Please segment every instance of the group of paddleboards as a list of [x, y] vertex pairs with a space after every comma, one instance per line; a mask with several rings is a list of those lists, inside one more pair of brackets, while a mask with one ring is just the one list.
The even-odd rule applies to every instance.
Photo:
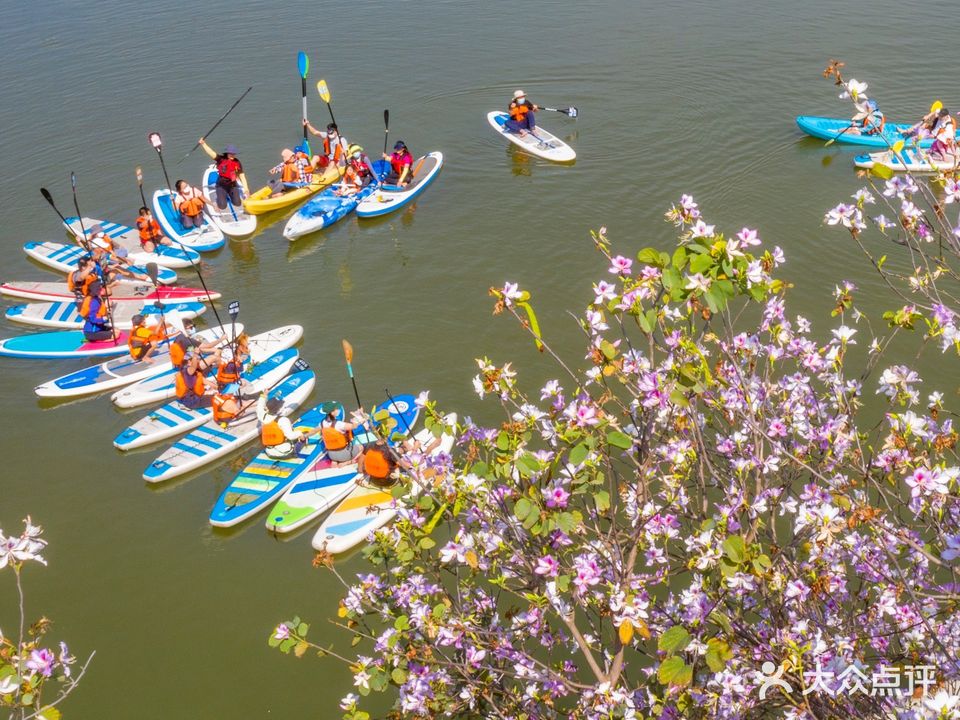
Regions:
[[857, 110], [851, 119], [813, 116], [797, 116], [796, 121], [801, 130], [814, 137], [827, 140], [829, 144], [838, 143], [883, 149], [879, 151], [856, 155], [854, 161], [856, 168], [886, 172], [950, 172], [960, 168], [960, 151], [957, 146], [957, 121], [941, 101], [936, 101], [917, 123], [909, 124], [888, 122], [876, 101], [865, 95], [866, 85], [853, 80], [844, 84]]

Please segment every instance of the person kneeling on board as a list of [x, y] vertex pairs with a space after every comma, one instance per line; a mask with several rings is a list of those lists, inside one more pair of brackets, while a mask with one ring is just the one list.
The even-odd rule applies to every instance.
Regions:
[[290, 456], [299, 451], [306, 439], [304, 434], [294, 430], [289, 417], [279, 415], [284, 405], [282, 398], [276, 397], [268, 398], [266, 391], [259, 396], [256, 408], [257, 418], [261, 425], [261, 440], [266, 453], [269, 457], [278, 459]]
[[207, 408], [212, 406], [213, 395], [207, 393], [208, 388], [212, 390], [215, 386], [215, 382], [205, 377], [206, 368], [201, 365], [201, 359], [199, 353], [191, 352], [184, 359], [175, 377], [175, 392], [178, 402], [189, 409]]
[[84, 324], [82, 329], [85, 340], [89, 342], [99, 342], [112, 340], [116, 337], [109, 314], [103, 286], [100, 281], [93, 281], [89, 287], [89, 293], [82, 301], [79, 312], [84, 320]]
[[354, 430], [361, 426], [361, 422], [352, 422], [337, 419], [335, 410], [331, 410], [323, 419], [315, 432], [319, 431], [322, 437], [327, 454], [334, 468], [352, 462], [362, 451], [362, 446], [355, 442], [353, 436]]
[[77, 262], [77, 269], [69, 273], [67, 277], [67, 281], [68, 289], [75, 295], [75, 302], [78, 309], [89, 292], [90, 285], [98, 281], [98, 276], [96, 272], [96, 266], [92, 257], [88, 255], [84, 255], [79, 258]]
[[402, 140], [398, 140], [395, 144], [393, 153], [391, 155], [383, 154], [383, 159], [389, 161], [391, 169], [383, 183], [394, 185], [401, 187], [405, 187], [409, 184], [413, 177], [413, 157]]
[[228, 383], [220, 388], [213, 397], [211, 404], [214, 421], [225, 427], [230, 421], [242, 414], [245, 408], [241, 403], [240, 388], [240, 383]]
[[507, 119], [505, 125], [509, 131], [524, 136], [529, 133], [535, 135], [536, 123], [534, 113], [541, 108], [534, 103], [527, 100], [524, 90], [516, 90], [513, 95], [513, 99], [508, 108], [509, 119]]
[[186, 180], [178, 179], [175, 184], [176, 193], [173, 198], [173, 206], [179, 213], [181, 223], [186, 230], [200, 229], [204, 223], [203, 212], [204, 208], [208, 203], [201, 190], [189, 184]]
[[139, 209], [139, 215], [136, 221], [136, 226], [138, 230], [141, 248], [146, 252], [151, 253], [155, 252], [159, 245], [163, 245], [170, 246], [172, 243], [170, 239], [164, 236], [161, 228], [159, 224], [153, 216], [150, 209], [144, 206]]
[[365, 154], [361, 146], [354, 144], [349, 147], [349, 159], [340, 185], [335, 193], [341, 196], [347, 196], [357, 194], [367, 183], [377, 181], [377, 176], [369, 157]]
[[230, 385], [236, 385], [239, 389], [247, 382], [241, 378], [245, 363], [250, 359], [249, 342], [249, 336], [245, 333], [241, 333], [237, 338], [230, 359], [220, 361], [216, 375], [218, 385], [221, 389]]

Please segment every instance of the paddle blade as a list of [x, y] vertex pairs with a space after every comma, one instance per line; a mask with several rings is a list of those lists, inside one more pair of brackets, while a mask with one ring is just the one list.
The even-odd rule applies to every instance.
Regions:
[[158, 281], [158, 267], [156, 263], [150, 262], [152, 263], [148, 263], [144, 266], [147, 274], [150, 278], [152, 282], [156, 285]]
[[76, 190], [76, 178], [75, 173], [71, 170], [70, 176], [71, 184], [73, 189]]
[[317, 91], [321, 98], [325, 103], [329, 103], [331, 98], [330, 92], [324, 79], [321, 79], [317, 84]]
[[935, 100], [930, 107], [930, 112], [939, 112], [943, 107], [943, 103], [939, 100]]
[[162, 148], [162, 138], [158, 132], [152, 132], [148, 134], [148, 140], [153, 148], [160, 152]]
[[384, 119], [385, 130], [388, 130], [389, 126], [389, 111], [388, 109], [384, 109], [383, 115]]
[[574, 107], [569, 107], [571, 108], [567, 108], [567, 113], [570, 118], [575, 119], [579, 116], [579, 112], [578, 108]]
[[310, 368], [310, 365], [302, 358], [298, 358], [294, 364], [293, 369], [298, 372], [306, 370]]
[[904, 146], [904, 140], [901, 139], [894, 143], [892, 147], [893, 153], [898, 154], [903, 150]]
[[235, 319], [239, 313], [240, 309], [240, 304], [239, 300], [234, 300], [229, 303], [228, 308], [228, 313], [232, 319]]
[[299, 75], [304, 79], [307, 77], [309, 65], [309, 61], [308, 57], [304, 51], [299, 51], [297, 59]]
[[352, 365], [353, 353], [353, 349], [351, 344], [345, 339], [343, 339], [342, 344], [345, 360], [348, 365]]
[[141, 167], [138, 166], [136, 169], [136, 176], [138, 184], [142, 186], [143, 176]]
[[45, 188], [41, 186], [40, 191], [45, 200], [53, 207], [54, 203], [52, 196], [49, 191]]

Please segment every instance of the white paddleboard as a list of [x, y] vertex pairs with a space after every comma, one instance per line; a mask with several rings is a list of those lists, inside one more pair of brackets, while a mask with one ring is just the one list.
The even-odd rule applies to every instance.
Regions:
[[[257, 229], [257, 217], [248, 213], [242, 205], [238, 208], [231, 203], [228, 197], [226, 209], [221, 210], [216, 203], [216, 183], [218, 174], [215, 166], [211, 164], [204, 172], [202, 184], [202, 191], [204, 195], [211, 204], [207, 209], [211, 220], [225, 235], [232, 237], [244, 237], [251, 234]], [[242, 185], [240, 191], [243, 196]]]
[[539, 125], [536, 126], [535, 135], [528, 132], [525, 136], [506, 130], [505, 122], [509, 117], [506, 112], [498, 111], [492, 111], [487, 114], [488, 122], [494, 130], [511, 142], [531, 154], [550, 161], [563, 163], [575, 161], [576, 153], [568, 144]]

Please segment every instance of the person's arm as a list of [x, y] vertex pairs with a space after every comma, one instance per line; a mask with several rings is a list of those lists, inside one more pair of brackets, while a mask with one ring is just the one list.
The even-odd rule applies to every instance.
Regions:
[[411, 167], [412, 163], [407, 163], [403, 165], [403, 169], [397, 182], [398, 185], [403, 185], [410, 180]]
[[261, 424], [265, 422], [267, 414], [266, 410], [267, 398], [267, 394], [265, 390], [260, 395], [257, 401], [256, 410], [256, 416]]
[[284, 416], [278, 419], [278, 424], [286, 439], [292, 441], [296, 441], [304, 439], [304, 435], [294, 430], [292, 426], [292, 423], [289, 417]]
[[215, 160], [217, 156], [216, 152], [205, 142], [205, 138], [201, 137], [199, 140], [199, 144], [204, 151], [210, 158]]
[[249, 186], [244, 172], [241, 165], [240, 170], [238, 174], [238, 178], [243, 188], [245, 194], [248, 195], [250, 194], [249, 190]]
[[315, 128], [310, 124], [308, 120], [304, 119], [303, 124], [313, 135], [317, 136], [321, 136], [323, 133]]

